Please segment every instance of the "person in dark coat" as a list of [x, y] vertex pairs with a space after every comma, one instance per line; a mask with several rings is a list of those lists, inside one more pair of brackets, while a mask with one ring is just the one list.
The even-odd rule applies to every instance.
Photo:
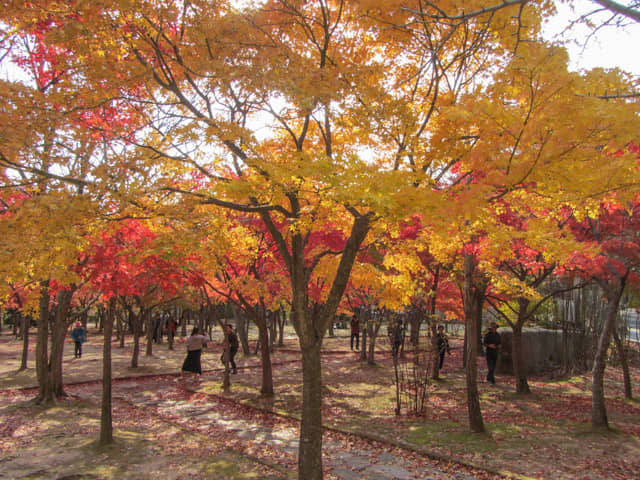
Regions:
[[442, 370], [445, 354], [446, 353], [452, 354], [451, 353], [448, 338], [444, 332], [444, 328], [443, 325], [439, 325], [437, 329], [437, 346], [440, 360], [439, 365], [439, 369]]
[[225, 364], [225, 354], [228, 348], [229, 356], [229, 363], [232, 369], [231, 373], [236, 375], [237, 371], [237, 367], [235, 361], [235, 356], [237, 352], [239, 347], [239, 343], [238, 338], [231, 324], [226, 324], [225, 341], [225, 350], [221, 357], [221, 361]]
[[208, 336], [200, 334], [199, 328], [197, 326], [193, 328], [191, 335], [187, 339], [186, 343], [187, 351], [187, 355], [183, 363], [182, 372], [190, 372], [196, 375], [202, 375], [201, 358], [202, 350], [210, 340]]
[[487, 378], [487, 382], [495, 384], [495, 379], [494, 372], [496, 367], [499, 350], [501, 346], [501, 337], [497, 330], [497, 323], [491, 322], [489, 331], [485, 335], [483, 341], [486, 351], [486, 358], [488, 370]]
[[74, 353], [74, 358], [81, 358], [82, 354], [82, 345], [86, 340], [86, 331], [81, 322], [79, 320], [73, 328], [71, 333], [71, 337], [74, 342], [75, 346]]
[[351, 341], [350, 339], [351, 350], [354, 350], [354, 342], [355, 344], [355, 350], [359, 350], [359, 335], [360, 331], [359, 320], [357, 315], [353, 315], [350, 323]]
[[404, 330], [402, 322], [399, 320], [394, 320], [392, 326], [391, 332], [392, 350], [392, 356], [395, 360], [398, 358], [402, 345], [404, 341]]

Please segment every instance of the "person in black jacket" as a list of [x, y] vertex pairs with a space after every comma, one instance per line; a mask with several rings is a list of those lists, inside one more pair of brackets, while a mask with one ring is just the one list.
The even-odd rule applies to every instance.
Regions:
[[488, 370], [487, 378], [487, 382], [495, 384], [495, 378], [494, 373], [497, 361], [499, 350], [501, 346], [501, 337], [497, 330], [497, 323], [491, 322], [489, 331], [485, 335], [483, 341], [486, 351], [486, 358]]
[[448, 338], [444, 332], [444, 328], [442, 324], [437, 327], [437, 346], [440, 359], [439, 366], [439, 370], [442, 370], [445, 354], [446, 353], [452, 354], [451, 353]]
[[229, 356], [229, 363], [231, 367], [231, 374], [237, 374], [237, 369], [235, 361], [235, 356], [237, 352], [239, 347], [239, 343], [238, 338], [231, 324], [226, 324], [225, 345], [225, 350], [221, 357], [221, 361], [225, 364], [225, 355], [228, 346]]

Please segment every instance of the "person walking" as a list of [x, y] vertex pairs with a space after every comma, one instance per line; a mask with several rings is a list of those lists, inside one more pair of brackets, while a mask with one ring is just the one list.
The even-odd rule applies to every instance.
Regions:
[[402, 345], [404, 341], [404, 330], [402, 322], [399, 320], [394, 320], [392, 326], [391, 332], [392, 350], [392, 355], [393, 359], [397, 360], [399, 356]]
[[489, 331], [485, 335], [483, 341], [486, 351], [486, 358], [488, 371], [487, 378], [487, 382], [495, 384], [495, 378], [494, 374], [497, 362], [498, 355], [501, 344], [501, 337], [497, 330], [497, 324], [493, 321], [490, 325]]
[[208, 336], [201, 334], [199, 329], [196, 325], [192, 331], [191, 335], [187, 339], [186, 343], [187, 351], [187, 355], [182, 366], [182, 372], [188, 372], [193, 373], [195, 377], [202, 374], [201, 359], [202, 350], [210, 340]]
[[355, 350], [359, 350], [359, 338], [360, 328], [358, 316], [354, 314], [351, 319], [350, 325], [350, 329], [351, 335], [350, 342], [351, 350], [354, 350], [354, 342], [355, 344]]
[[81, 358], [82, 354], [82, 345], [86, 340], [86, 330], [80, 321], [77, 321], [71, 333], [71, 337], [74, 342], [75, 346], [74, 353], [74, 358]]
[[444, 329], [443, 325], [439, 325], [437, 329], [437, 346], [439, 354], [440, 361], [439, 362], [439, 370], [442, 370], [445, 354], [446, 353], [451, 354], [448, 338], [446, 334], [444, 333]]
[[237, 352], [239, 347], [239, 343], [238, 338], [231, 324], [227, 324], [226, 326], [224, 351], [221, 357], [221, 361], [225, 364], [225, 355], [228, 350], [229, 357], [229, 363], [232, 369], [231, 373], [236, 375], [237, 371], [237, 367], [235, 361], [235, 356]]

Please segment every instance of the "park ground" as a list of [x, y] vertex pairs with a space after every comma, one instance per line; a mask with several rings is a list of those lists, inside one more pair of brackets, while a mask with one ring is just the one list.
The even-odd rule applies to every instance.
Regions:
[[[299, 416], [301, 397], [299, 352], [295, 338], [287, 335], [284, 348], [277, 348], [273, 355], [275, 396], [263, 399], [259, 394], [261, 373], [257, 356], [237, 355], [238, 371], [228, 392], [222, 391], [221, 337], [211, 342], [203, 355], [203, 375], [199, 384], [180, 378], [179, 371], [185, 353], [184, 339], [171, 351], [166, 344], [154, 344], [152, 357], [141, 352], [138, 369], [130, 369], [131, 341], [122, 348], [113, 343], [113, 417], [115, 444], [104, 449], [97, 446], [100, 425], [101, 359], [100, 336], [91, 330], [82, 359], [74, 359], [72, 343], [65, 344], [64, 376], [67, 397], [48, 410], [31, 402], [37, 392], [33, 356], [35, 338], [31, 342], [28, 370], [17, 373], [22, 344], [5, 331], [0, 337], [0, 479], [232, 479], [295, 479]], [[337, 337], [326, 339], [323, 356], [325, 433], [323, 451], [326, 480], [490, 479], [498, 478], [623, 480], [640, 478], [640, 401], [624, 399], [621, 369], [608, 366], [606, 374], [607, 408], [611, 430], [593, 432], [590, 427], [591, 401], [589, 373], [561, 377], [551, 376], [530, 378], [531, 395], [517, 396], [512, 377], [498, 376], [496, 386], [480, 381], [479, 387], [486, 434], [469, 433], [460, 339], [452, 338], [452, 355], [447, 357], [440, 379], [430, 386], [425, 415], [395, 415], [396, 400], [392, 365], [387, 340], [380, 340], [375, 366], [359, 362], [359, 353], [350, 351], [347, 330], [337, 330]], [[634, 364], [632, 374], [636, 396], [640, 382], [640, 365]], [[479, 358], [479, 378], [483, 379], [485, 363]]]

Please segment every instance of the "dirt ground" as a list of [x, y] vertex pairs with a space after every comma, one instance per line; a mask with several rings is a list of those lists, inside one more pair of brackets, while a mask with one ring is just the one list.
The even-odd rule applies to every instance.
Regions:
[[[203, 356], [204, 375], [198, 385], [180, 379], [179, 372], [186, 351], [181, 340], [171, 352], [166, 344], [153, 345], [153, 356], [146, 356], [142, 347], [138, 368], [130, 369], [131, 347], [129, 338], [124, 349], [114, 345], [113, 349], [114, 405], [114, 446], [97, 448], [100, 417], [101, 338], [91, 330], [81, 359], [74, 359], [72, 343], [65, 344], [64, 377], [68, 397], [49, 410], [32, 404], [36, 386], [33, 354], [35, 338], [31, 341], [28, 370], [17, 373], [22, 345], [5, 332], [0, 337], [0, 479], [162, 478], [268, 479], [295, 478], [297, 433], [301, 394], [301, 376], [296, 338], [288, 335], [284, 346], [273, 353], [275, 396], [264, 399], [259, 394], [261, 375], [258, 357], [238, 355], [239, 374], [233, 376], [230, 392], [221, 389], [220, 338], [215, 338]], [[350, 351], [345, 330], [338, 330], [338, 337], [326, 339], [323, 356], [325, 441], [323, 453], [326, 479], [460, 478], [617, 479], [640, 479], [640, 401], [623, 399], [622, 378], [619, 368], [607, 368], [607, 408], [612, 431], [594, 433], [590, 428], [590, 390], [588, 374], [565, 378], [530, 378], [531, 396], [516, 396], [513, 378], [498, 376], [496, 385], [479, 383], [486, 434], [469, 434], [459, 339], [452, 339], [453, 354], [446, 358], [441, 378], [428, 386], [425, 415], [395, 414], [396, 398], [393, 369], [387, 342], [381, 339], [375, 366], [359, 362], [359, 353]], [[640, 381], [640, 368], [633, 368], [634, 388]], [[479, 378], [483, 378], [484, 362], [479, 358]]]

